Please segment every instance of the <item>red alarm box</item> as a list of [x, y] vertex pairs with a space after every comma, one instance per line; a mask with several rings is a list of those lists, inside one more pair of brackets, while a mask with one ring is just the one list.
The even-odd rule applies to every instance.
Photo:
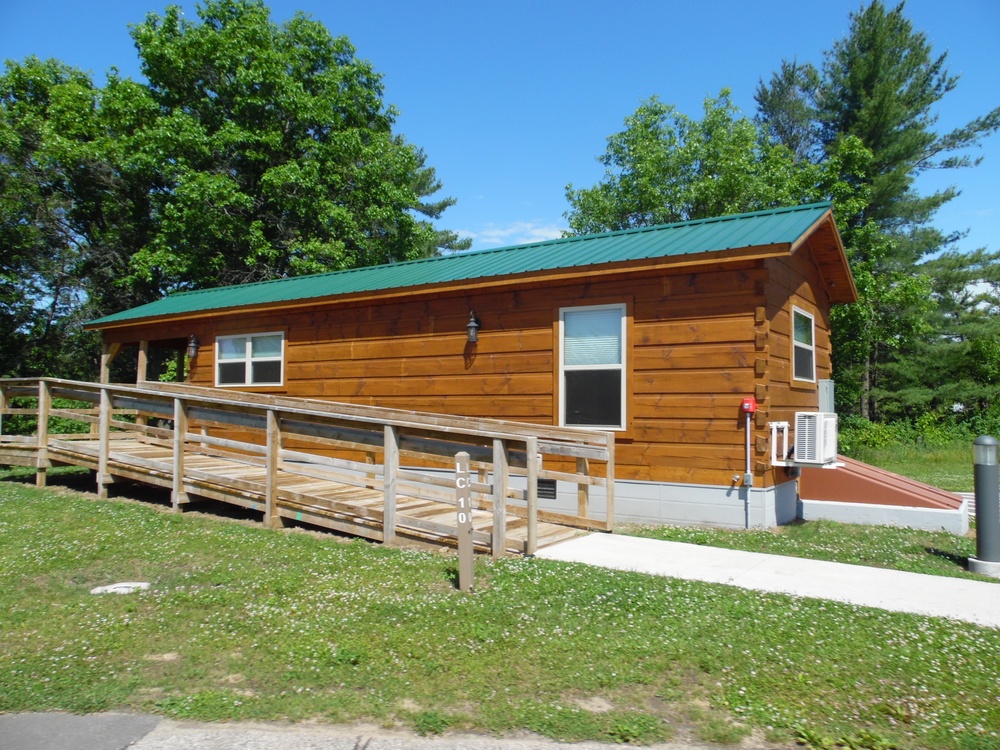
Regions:
[[757, 409], [757, 402], [753, 396], [743, 398], [741, 406], [741, 411], [745, 413], [754, 414]]

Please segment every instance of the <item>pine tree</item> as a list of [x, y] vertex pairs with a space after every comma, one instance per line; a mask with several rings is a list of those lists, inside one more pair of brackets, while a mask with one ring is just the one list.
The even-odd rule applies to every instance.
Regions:
[[[841, 396], [853, 395], [853, 404], [864, 416], [877, 417], [877, 395], [889, 355], [913, 346], [929, 325], [922, 317], [930, 307], [921, 292], [930, 282], [916, 264], [930, 254], [946, 249], [961, 233], [945, 233], [931, 225], [938, 209], [959, 193], [954, 186], [923, 196], [915, 187], [916, 178], [926, 170], [965, 168], [980, 163], [968, 154], [986, 136], [1000, 130], [1000, 107], [944, 135], [934, 131], [937, 104], [956, 87], [959, 78], [948, 71], [946, 53], [935, 56], [925, 34], [915, 31], [901, 4], [890, 10], [877, 0], [851, 15], [849, 33], [824, 54], [822, 69], [786, 62], [766, 85], [762, 81], [757, 90], [758, 118], [773, 140], [787, 145], [805, 164], [828, 160], [847, 136], [856, 138], [872, 156], [858, 173], [844, 176], [843, 183], [854, 185], [856, 195], [865, 198], [849, 209], [837, 205], [843, 236], [862, 297], [856, 309], [834, 311], [835, 376]], [[884, 321], [892, 325], [869, 327], [871, 321]]]

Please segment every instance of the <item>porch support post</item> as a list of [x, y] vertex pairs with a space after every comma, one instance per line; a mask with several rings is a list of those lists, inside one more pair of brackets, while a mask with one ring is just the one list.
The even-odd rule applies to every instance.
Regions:
[[395, 542], [395, 527], [397, 479], [399, 467], [399, 436], [394, 426], [387, 423], [384, 428], [383, 486], [384, 493], [383, 508], [383, 543], [388, 544]]
[[173, 479], [171, 500], [173, 510], [178, 513], [181, 509], [181, 505], [188, 503], [188, 496], [184, 489], [184, 450], [188, 428], [187, 404], [180, 398], [174, 398], [173, 450]]
[[148, 370], [149, 346], [148, 340], [143, 340], [139, 342], [137, 365], [137, 385], [141, 384], [147, 380]]
[[493, 480], [492, 491], [493, 513], [492, 548], [492, 557], [500, 557], [504, 555], [506, 550], [506, 508], [509, 483], [509, 462], [507, 442], [497, 437], [493, 442]]
[[[137, 385], [140, 385], [148, 380], [149, 343], [148, 340], [142, 340], [139, 344], [137, 367]], [[148, 425], [148, 417], [144, 414], [136, 414], [136, 426], [143, 427]], [[145, 434], [141, 429], [137, 435], [141, 438]]]
[[118, 342], [114, 342], [110, 344], [103, 344], [102, 349], [100, 372], [100, 384], [108, 384], [110, 381], [110, 363], [117, 357], [122, 345]]

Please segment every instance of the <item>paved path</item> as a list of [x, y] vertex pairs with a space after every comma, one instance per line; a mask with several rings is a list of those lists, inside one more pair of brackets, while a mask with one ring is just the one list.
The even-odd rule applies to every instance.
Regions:
[[543, 548], [537, 553], [538, 557], [677, 578], [727, 584], [747, 589], [824, 599], [888, 610], [955, 619], [1000, 629], [1000, 583], [913, 573], [688, 544], [609, 534], [590, 534]]
[[[207, 724], [174, 721], [153, 716], [122, 714], [99, 714], [82, 716], [54, 713], [35, 713], [15, 715], [0, 715], [0, 750], [167, 750], [608, 750], [609, 744], [590, 742], [565, 744], [532, 735], [518, 736], [501, 739], [477, 735], [447, 735], [442, 737], [424, 738], [401, 732], [390, 732], [374, 726], [327, 726], [311, 724], [288, 725], [241, 723], [221, 723]], [[694, 743], [671, 742], [652, 746], [649, 750], [719, 750], [719, 746]]]

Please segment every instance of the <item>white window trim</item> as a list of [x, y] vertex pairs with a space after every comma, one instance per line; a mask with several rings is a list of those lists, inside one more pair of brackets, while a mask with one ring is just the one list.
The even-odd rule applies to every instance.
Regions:
[[[214, 372], [215, 386], [221, 388], [278, 387], [284, 386], [286, 342], [285, 331], [271, 331], [265, 332], [243, 333], [216, 337]], [[254, 361], [261, 362], [280, 361], [280, 382], [256, 383], [250, 382], [251, 371], [251, 365]], [[255, 358], [251, 357], [253, 339], [268, 336], [281, 336], [281, 354], [277, 357], [259, 357]], [[234, 363], [243, 361], [245, 369], [245, 377], [244, 382], [223, 384], [219, 382], [219, 362]], [[225, 340], [235, 339], [246, 338], [246, 344], [245, 355], [243, 359], [220, 360], [219, 354], [221, 350], [220, 343]]]
[[[791, 368], [793, 381], [802, 382], [816, 383], [816, 335], [815, 316], [812, 314], [800, 308], [793, 306], [791, 318]], [[807, 349], [811, 351], [812, 369], [811, 378], [804, 378], [797, 376], [795, 366], [795, 354], [797, 348]], [[809, 319], [811, 330], [811, 338], [812, 344], [808, 345], [797, 342], [795, 338], [795, 327], [796, 313]]]
[[[559, 426], [582, 427], [581, 428], [624, 432], [627, 428], [627, 369], [626, 364], [628, 359], [627, 322], [627, 305], [623, 303], [606, 304], [560, 308], [559, 316]], [[621, 362], [617, 365], [565, 365], [565, 314], [569, 313], [604, 309], [614, 309], [620, 311], [620, 322]], [[610, 370], [619, 368], [621, 401], [619, 405], [621, 425], [566, 425], [566, 395], [565, 371], [600, 370]]]

